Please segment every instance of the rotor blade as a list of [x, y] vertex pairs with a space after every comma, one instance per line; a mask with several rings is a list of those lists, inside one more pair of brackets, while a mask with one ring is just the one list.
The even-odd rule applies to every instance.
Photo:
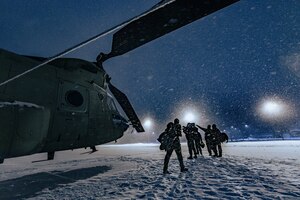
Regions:
[[109, 82], [109, 88], [112, 93], [122, 108], [129, 119], [133, 126], [136, 130], [138, 132], [143, 132], [145, 131], [140, 121], [133, 108], [126, 95], [114, 86]]
[[[155, 10], [155, 11], [143, 16], [127, 25], [115, 33], [113, 37], [112, 51], [108, 54], [108, 58], [124, 54], [149, 42], [164, 35], [190, 23], [236, 2], [240, 0], [175, 0]], [[158, 6], [168, 1], [162, 1], [156, 6], [160, 7]]]

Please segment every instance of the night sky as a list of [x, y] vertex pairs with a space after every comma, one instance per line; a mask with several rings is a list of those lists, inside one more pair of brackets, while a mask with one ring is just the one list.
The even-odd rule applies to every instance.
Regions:
[[[145, 45], [126, 54], [109, 60], [104, 63], [104, 67], [112, 78], [112, 83], [126, 93], [141, 120], [151, 118], [156, 126], [148, 129], [158, 133], [167, 122], [177, 117], [183, 121], [185, 112], [191, 110], [197, 117], [194, 122], [204, 126], [210, 123], [215, 123], [223, 130], [236, 137], [258, 136], [279, 131], [284, 132], [295, 129], [300, 129], [299, 111], [300, 105], [300, 0], [242, 0], [235, 4], [197, 21]], [[22, 54], [47, 57], [54, 55], [134, 16], [152, 7], [159, 0], [87, 0], [83, 1], [63, 0], [13, 0], [0, 0], [0, 19], [0, 48]], [[94, 61], [99, 52], [109, 52], [111, 47], [112, 34], [67, 56]], [[272, 102], [268, 108], [263, 108], [263, 104]]]

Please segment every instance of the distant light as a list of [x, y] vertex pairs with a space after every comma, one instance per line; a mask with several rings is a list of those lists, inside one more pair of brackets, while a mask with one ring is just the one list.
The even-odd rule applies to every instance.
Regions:
[[246, 123], [245, 128], [249, 128], [249, 124], [248, 126]]
[[147, 129], [151, 129], [153, 126], [153, 120], [149, 118], [146, 118], [143, 123], [144, 128]]
[[187, 108], [186, 111], [183, 112], [182, 121], [185, 123], [199, 123], [199, 117], [200, 119], [198, 112], [195, 110]]
[[293, 113], [292, 109], [291, 109], [289, 104], [286, 102], [277, 98], [271, 98], [263, 100], [262, 100], [258, 108], [258, 111], [261, 117], [267, 120], [272, 121], [278, 121], [286, 118], [291, 116]]
[[189, 122], [194, 122], [196, 118], [194, 113], [190, 112], [186, 112], [188, 113], [185, 113], [184, 118], [183, 120], [188, 123]]
[[262, 112], [266, 115], [270, 116], [271, 117], [277, 117], [281, 115], [284, 111], [284, 104], [278, 102], [272, 101], [266, 101], [268, 102], [264, 102], [262, 106]]
[[173, 116], [173, 119], [177, 118], [179, 119], [181, 124], [185, 126], [186, 126], [187, 123], [193, 123], [206, 125], [207, 124], [209, 120], [208, 119], [207, 113], [205, 109], [205, 105], [202, 104], [198, 102], [192, 102], [191, 100], [188, 100], [181, 102], [173, 108], [175, 109]]

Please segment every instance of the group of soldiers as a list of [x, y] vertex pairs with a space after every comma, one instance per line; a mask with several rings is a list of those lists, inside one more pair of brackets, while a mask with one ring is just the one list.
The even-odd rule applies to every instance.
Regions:
[[189, 159], [197, 158], [197, 155], [203, 155], [202, 150], [205, 146], [198, 128], [204, 131], [204, 137], [209, 155], [215, 157], [222, 157], [222, 150], [221, 143], [227, 140], [228, 142], [228, 136], [220, 131], [215, 124], [206, 126], [208, 128], [204, 128], [194, 123], [188, 123], [187, 126], [183, 126], [183, 129], [181, 126], [177, 117], [173, 122], [169, 122], [166, 128], [163, 133], [162, 132], [157, 140], [161, 143], [160, 149], [166, 151], [166, 155], [164, 161], [163, 174], [169, 174], [168, 168], [168, 164], [173, 151], [175, 149], [182, 173], [189, 170], [184, 166], [182, 153], [181, 152], [181, 146], [179, 137], [183, 136], [182, 135], [182, 130], [186, 137], [189, 153]]

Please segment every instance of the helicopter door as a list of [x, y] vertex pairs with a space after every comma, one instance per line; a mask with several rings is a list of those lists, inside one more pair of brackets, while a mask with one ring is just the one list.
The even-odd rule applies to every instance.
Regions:
[[81, 146], [82, 141], [86, 137], [88, 124], [88, 113], [89, 97], [87, 88], [67, 81], [61, 82], [59, 87], [58, 104], [58, 109], [53, 119], [53, 123], [52, 138], [53, 142], [57, 144], [59, 149], [77, 148]]

